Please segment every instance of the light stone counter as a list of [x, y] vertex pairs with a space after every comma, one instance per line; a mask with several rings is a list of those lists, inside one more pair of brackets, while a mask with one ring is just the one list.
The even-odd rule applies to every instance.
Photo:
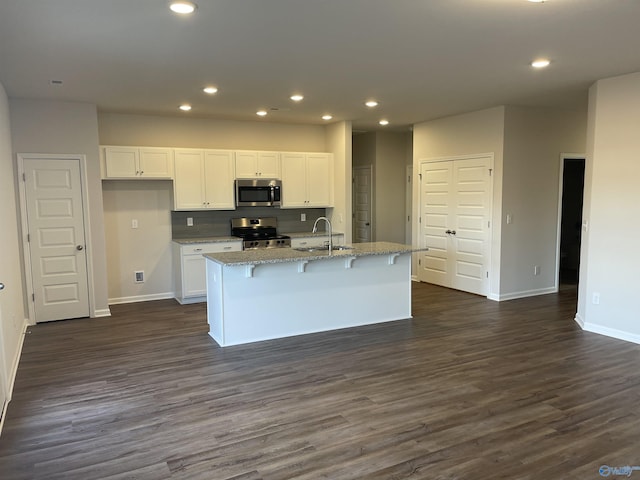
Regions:
[[237, 252], [212, 253], [203, 255], [208, 259], [225, 266], [258, 265], [262, 264], [333, 259], [343, 257], [356, 257], [379, 255], [406, 254], [423, 250], [414, 248], [412, 246], [388, 242], [373, 242], [369, 243], [358, 243], [351, 245], [352, 249], [346, 250], [334, 250], [330, 253], [322, 250], [309, 252], [290, 248], [283, 248], [248, 250]]
[[217, 243], [237, 241], [240, 242], [243, 240], [238, 237], [232, 236], [214, 236], [212, 237], [201, 237], [191, 238], [173, 239], [172, 241], [178, 244], [183, 245], [195, 244], [206, 243]]

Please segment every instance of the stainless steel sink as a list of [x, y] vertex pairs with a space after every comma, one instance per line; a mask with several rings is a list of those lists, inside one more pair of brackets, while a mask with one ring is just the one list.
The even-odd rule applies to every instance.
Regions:
[[[317, 246], [313, 247], [304, 247], [294, 248], [294, 250], [304, 252], [327, 252], [329, 248], [328, 246]], [[340, 246], [333, 246], [331, 251], [338, 251], [351, 250], [355, 248], [350, 246], [338, 245]]]

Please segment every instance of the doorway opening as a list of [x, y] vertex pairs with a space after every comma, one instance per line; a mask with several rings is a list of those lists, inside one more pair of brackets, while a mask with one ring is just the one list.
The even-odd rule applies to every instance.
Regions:
[[558, 276], [559, 285], [577, 285], [579, 277], [580, 256], [582, 229], [582, 220], [584, 189], [585, 167], [585, 156], [571, 156], [563, 155], [561, 160], [560, 195], [559, 263]]

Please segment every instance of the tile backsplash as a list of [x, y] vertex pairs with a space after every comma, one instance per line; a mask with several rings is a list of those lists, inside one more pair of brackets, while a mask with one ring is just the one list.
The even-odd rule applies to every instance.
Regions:
[[[266, 207], [240, 207], [232, 211], [171, 211], [172, 227], [172, 239], [211, 237], [215, 236], [230, 236], [230, 219], [240, 217], [276, 217], [278, 224], [278, 233], [311, 232], [315, 218], [325, 215], [325, 209], [281, 209]], [[193, 226], [187, 226], [187, 218], [193, 218]], [[307, 221], [301, 221], [301, 214], [305, 214]]]

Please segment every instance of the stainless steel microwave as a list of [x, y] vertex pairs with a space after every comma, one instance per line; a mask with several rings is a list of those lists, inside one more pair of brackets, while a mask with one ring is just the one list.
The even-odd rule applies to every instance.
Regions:
[[281, 203], [281, 181], [276, 179], [245, 179], [245, 180], [235, 180], [236, 190], [236, 206], [263, 206], [280, 207]]

